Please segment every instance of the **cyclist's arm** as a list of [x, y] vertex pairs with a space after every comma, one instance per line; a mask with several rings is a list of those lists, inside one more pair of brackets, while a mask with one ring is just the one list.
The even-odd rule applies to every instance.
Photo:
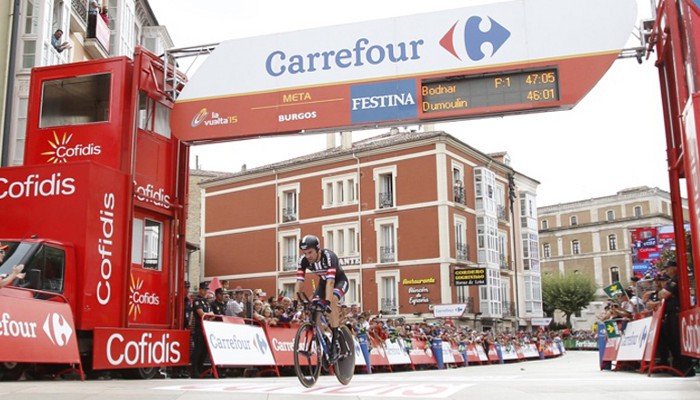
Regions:
[[298, 266], [296, 277], [295, 290], [295, 299], [299, 299], [299, 293], [303, 293], [304, 287], [305, 276], [306, 268], [302, 266], [301, 261], [301, 259]]

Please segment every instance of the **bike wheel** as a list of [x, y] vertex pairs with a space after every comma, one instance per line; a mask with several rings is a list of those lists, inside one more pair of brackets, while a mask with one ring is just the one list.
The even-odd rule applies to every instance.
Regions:
[[354, 375], [355, 365], [355, 345], [353, 337], [349, 330], [346, 326], [341, 326], [340, 329], [341, 334], [337, 338], [340, 351], [340, 355], [334, 365], [334, 372], [338, 380], [341, 384], [346, 385], [351, 381]]
[[317, 381], [321, 371], [322, 364], [321, 360], [322, 354], [322, 350], [319, 338], [314, 327], [311, 323], [303, 323], [299, 328], [296, 334], [294, 342], [294, 358], [295, 372], [302, 385], [308, 388], [312, 387]]

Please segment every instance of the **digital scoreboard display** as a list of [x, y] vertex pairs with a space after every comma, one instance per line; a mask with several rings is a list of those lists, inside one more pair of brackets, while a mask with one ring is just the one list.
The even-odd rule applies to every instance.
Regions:
[[435, 81], [423, 81], [421, 85], [422, 101], [422, 112], [426, 114], [439, 112], [460, 111], [489, 107], [551, 102], [559, 100], [559, 81], [557, 68], [542, 69], [525, 71], [521, 70], [487, 75], [456, 77], [448, 79]]

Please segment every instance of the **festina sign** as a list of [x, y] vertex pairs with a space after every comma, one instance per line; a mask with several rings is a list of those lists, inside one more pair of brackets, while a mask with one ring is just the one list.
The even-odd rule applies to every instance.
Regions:
[[[178, 97], [171, 116], [172, 133], [183, 141], [225, 140], [261, 135], [347, 128], [366, 128], [405, 122], [452, 120], [477, 115], [572, 108], [592, 88], [612, 64], [630, 36], [636, 20], [636, 0], [516, 0], [424, 14], [226, 41], [219, 45], [198, 69]], [[527, 83], [522, 94], [527, 100], [502, 103], [505, 94], [494, 93], [494, 98], [482, 104], [475, 94], [463, 92], [450, 81], [494, 77], [497, 88], [511, 94], [522, 84], [508, 79], [516, 70]], [[435, 113], [434, 103], [426, 109], [423, 96], [441, 96], [440, 111]], [[529, 71], [546, 71], [529, 77]]]

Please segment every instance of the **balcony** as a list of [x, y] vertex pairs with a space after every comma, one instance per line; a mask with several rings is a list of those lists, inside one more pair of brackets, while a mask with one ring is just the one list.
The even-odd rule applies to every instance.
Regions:
[[380, 307], [380, 311], [382, 315], [397, 315], [398, 313], [398, 308], [396, 303], [397, 303], [395, 298], [382, 298], [380, 301], [381, 306]]
[[510, 263], [508, 259], [505, 255], [500, 255], [499, 258], [499, 264], [501, 269], [506, 270], [512, 270]]
[[291, 222], [296, 221], [298, 220], [296, 208], [283, 208], [282, 211], [282, 222]]
[[462, 243], [457, 243], [456, 246], [456, 259], [459, 261], [468, 261], [469, 257], [469, 248], [468, 244]]
[[87, 0], [71, 0], [71, 9], [70, 28], [71, 32], [75, 32], [84, 35], [87, 29], [87, 18], [88, 14], [87, 7]]
[[516, 316], [515, 309], [515, 303], [511, 301], [503, 301], [502, 304], [502, 317], [505, 318], [514, 317]]
[[457, 298], [457, 303], [460, 304], [466, 304], [466, 308], [465, 313], [474, 313], [474, 297], [470, 297], [460, 296], [458, 293]]
[[381, 246], [380, 249], [380, 263], [388, 263], [395, 262], [396, 260], [395, 252], [395, 248], [392, 246]]
[[379, 208], [387, 208], [394, 207], [393, 194], [393, 192], [380, 192], [379, 195]]
[[455, 185], [453, 188], [453, 202], [465, 205], [466, 203], [466, 199], [464, 187], [460, 185]]
[[85, 51], [94, 59], [105, 58], [109, 57], [110, 45], [110, 38], [111, 32], [109, 27], [100, 15], [95, 16], [91, 16], [88, 19], [88, 32], [84, 44]]
[[293, 255], [289, 255], [291, 256], [283, 256], [282, 259], [282, 267], [283, 271], [292, 271], [297, 269], [298, 265], [297, 264], [297, 260], [298, 262], [297, 256]]
[[508, 219], [506, 211], [506, 207], [503, 205], [497, 205], [497, 216], [499, 220], [508, 222]]

